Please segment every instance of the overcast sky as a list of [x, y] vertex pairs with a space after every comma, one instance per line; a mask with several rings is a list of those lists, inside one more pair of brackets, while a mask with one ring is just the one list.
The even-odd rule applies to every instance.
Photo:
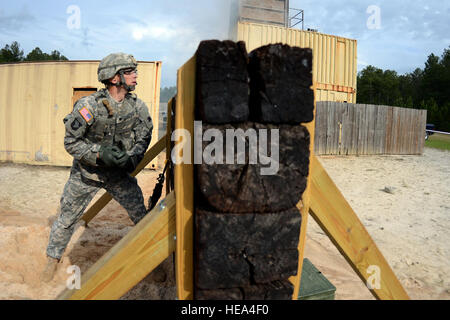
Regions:
[[[6, 0], [0, 0], [0, 47], [17, 40], [26, 54], [38, 45], [44, 52], [58, 50], [71, 60], [99, 60], [111, 52], [131, 52], [138, 60], [163, 61], [162, 78], [162, 87], [176, 84], [176, 70], [193, 55], [199, 42], [204, 39], [227, 39], [230, 19], [230, 0], [138, 0], [134, 1], [76, 0]], [[380, 68], [394, 70], [401, 74], [412, 71], [418, 67], [423, 68], [425, 60], [430, 53], [441, 55], [444, 49], [450, 47], [450, 0], [394, 0], [377, 2], [372, 0], [290, 0], [290, 7], [305, 9], [305, 28], [317, 29], [323, 33], [351, 38], [358, 40], [358, 71], [370, 64]]]

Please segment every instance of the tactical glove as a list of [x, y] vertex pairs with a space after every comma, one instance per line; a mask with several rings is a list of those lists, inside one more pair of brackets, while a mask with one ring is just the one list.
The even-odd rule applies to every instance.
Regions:
[[129, 173], [133, 172], [136, 167], [135, 158], [134, 156], [130, 156], [126, 153], [125, 148], [122, 142], [123, 141], [119, 141], [118, 147], [119, 149], [123, 154], [123, 156], [118, 159], [118, 167], [123, 170]]
[[134, 171], [135, 167], [134, 160], [133, 162], [133, 157], [131, 157], [127, 154], [120, 159], [119, 161], [118, 159], [118, 167], [122, 168], [121, 169], [126, 171], [130, 173]]
[[125, 156], [129, 157], [126, 153], [116, 146], [101, 146], [100, 150], [99, 151], [99, 159], [101, 162], [100, 164], [105, 166], [106, 167], [110, 168], [114, 167], [118, 167], [122, 164], [123, 160], [122, 160]]

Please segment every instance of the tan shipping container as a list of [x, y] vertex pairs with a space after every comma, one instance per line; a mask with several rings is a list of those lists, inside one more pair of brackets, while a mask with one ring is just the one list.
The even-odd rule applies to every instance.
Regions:
[[[63, 118], [72, 111], [74, 102], [80, 98], [104, 87], [97, 79], [97, 70], [99, 61], [65, 61], [63, 62], [41, 62], [6, 64], [0, 64], [0, 161], [10, 161], [18, 163], [63, 166], [71, 166], [73, 158], [65, 151], [63, 143], [65, 131]], [[159, 126], [159, 104], [161, 69], [161, 62], [139, 62], [138, 68], [139, 76], [135, 93], [147, 104], [154, 126], [151, 145], [157, 142]], [[158, 165], [155, 159], [147, 168], [154, 168]]]
[[307, 48], [313, 49], [313, 80], [317, 89], [317, 101], [328, 101], [356, 103], [357, 75], [357, 42], [356, 40], [309, 31], [281, 27], [270, 25], [238, 22], [237, 33], [237, 37], [232, 40], [245, 41], [249, 52], [261, 46], [273, 43], [280, 43]]

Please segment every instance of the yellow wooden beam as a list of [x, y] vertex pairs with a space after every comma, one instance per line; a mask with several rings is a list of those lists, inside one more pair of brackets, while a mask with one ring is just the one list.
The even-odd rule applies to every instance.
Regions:
[[371, 287], [370, 292], [378, 299], [386, 299], [405, 300], [409, 298], [406, 292], [392, 270], [382, 254], [357, 216], [327, 173], [315, 156], [313, 156], [311, 165], [310, 178], [311, 178], [310, 189], [310, 212], [313, 217], [351, 266], [365, 284], [369, 283]]
[[[164, 136], [151, 148], [146, 152], [143, 158], [131, 175], [134, 177], [160, 153], [165, 148], [166, 140], [166, 136]], [[82, 218], [85, 222], [85, 226], [112, 200], [112, 196], [109, 193], [105, 192], [84, 214]]]
[[145, 153], [143, 158], [136, 168], [131, 174], [131, 176], [135, 176], [141, 171], [155, 158], [163, 151], [166, 145], [166, 137], [165, 135], [160, 139]]
[[193, 247], [194, 205], [193, 198], [194, 194], [193, 185], [194, 180], [193, 169], [193, 144], [194, 130], [195, 84], [195, 78], [196, 60], [194, 56], [182, 67], [178, 70], [177, 83], [177, 91], [175, 117], [175, 130], [186, 130], [190, 133], [189, 141], [182, 141], [186, 143], [186, 150], [190, 146], [190, 163], [180, 163], [180, 154], [176, 152], [177, 163], [175, 167], [176, 218], [176, 231], [177, 235], [176, 258], [176, 271], [177, 295], [180, 300], [190, 300], [194, 298], [193, 295], [194, 286], [193, 281]]
[[118, 299], [131, 289], [172, 253], [175, 249], [175, 195], [171, 192], [165, 199], [148, 214], [123, 238], [99, 260], [83, 275], [81, 280], [82, 286], [80, 290], [65, 290], [57, 298], [61, 300], [109, 300]]
[[[305, 249], [307, 228], [308, 216], [310, 205], [310, 186], [311, 182], [309, 173], [307, 180], [307, 186], [302, 196], [302, 200], [297, 204], [297, 208], [299, 209], [302, 216], [301, 222], [301, 226], [299, 242], [298, 246], [299, 256], [297, 275], [289, 278], [290, 282], [294, 285], [294, 290], [292, 298], [293, 300], [297, 300], [299, 294], [300, 288], [304, 254]], [[310, 155], [309, 172], [310, 174], [312, 169], [311, 160], [312, 155], [313, 157], [314, 149], [315, 125], [316, 103], [316, 85], [314, 84], [312, 88], [314, 91], [314, 109], [313, 111], [314, 117], [312, 122], [306, 124], [302, 124], [308, 131], [310, 135]]]

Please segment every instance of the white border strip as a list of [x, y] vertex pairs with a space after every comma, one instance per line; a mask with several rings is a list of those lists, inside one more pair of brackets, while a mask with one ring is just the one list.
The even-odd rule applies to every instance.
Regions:
[[444, 132], [440, 131], [430, 130], [426, 129], [427, 132], [440, 133], [441, 134], [450, 135], [450, 133], [448, 132]]

